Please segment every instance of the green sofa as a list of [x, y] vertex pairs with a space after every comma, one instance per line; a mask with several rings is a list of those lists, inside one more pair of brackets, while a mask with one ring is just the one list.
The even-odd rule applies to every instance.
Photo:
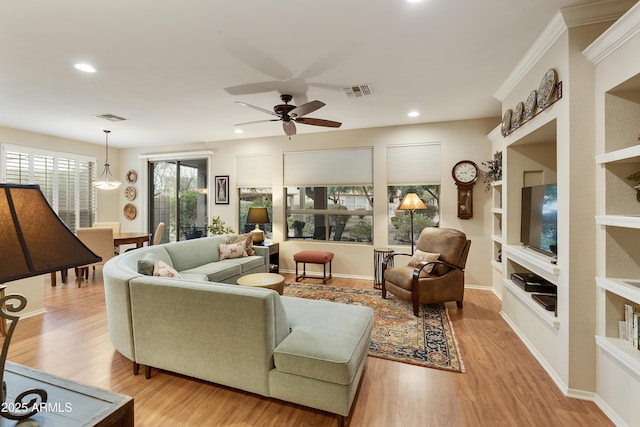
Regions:
[[[133, 362], [134, 374], [142, 364], [149, 379], [152, 367], [338, 414], [339, 424], [349, 414], [365, 365], [373, 322], [373, 312], [371, 308], [281, 296], [273, 290], [234, 285], [236, 278], [254, 272], [265, 272], [268, 265], [268, 248], [255, 247], [256, 256], [240, 259], [219, 261], [218, 245], [226, 241], [226, 235], [146, 247], [127, 252], [108, 261], [103, 268], [109, 332], [112, 343], [118, 351]], [[181, 274], [182, 278], [153, 277], [138, 272], [138, 261], [155, 257], [170, 265]], [[208, 281], [209, 277], [219, 277], [216, 282]], [[221, 264], [234, 264], [223, 269]]]

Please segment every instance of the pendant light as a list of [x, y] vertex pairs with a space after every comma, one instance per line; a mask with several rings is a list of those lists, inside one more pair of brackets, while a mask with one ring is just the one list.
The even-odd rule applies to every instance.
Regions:
[[108, 190], [117, 189], [122, 184], [110, 173], [110, 167], [108, 159], [109, 158], [108, 137], [111, 130], [102, 130], [105, 132], [106, 142], [106, 152], [104, 168], [103, 172], [94, 180], [93, 180], [92, 184], [99, 189], [104, 190]]

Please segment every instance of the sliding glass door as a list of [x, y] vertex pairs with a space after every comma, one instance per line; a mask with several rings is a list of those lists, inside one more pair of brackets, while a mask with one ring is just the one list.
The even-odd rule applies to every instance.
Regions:
[[149, 222], [152, 233], [160, 222], [165, 222], [165, 231], [161, 239], [161, 243], [203, 237], [207, 235], [206, 229], [208, 221], [208, 191], [207, 158], [200, 159], [149, 161], [149, 168], [150, 184], [149, 211], [150, 215]]

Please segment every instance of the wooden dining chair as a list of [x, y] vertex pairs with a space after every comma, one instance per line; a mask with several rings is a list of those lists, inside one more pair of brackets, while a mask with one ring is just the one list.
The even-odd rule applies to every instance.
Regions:
[[155, 231], [153, 235], [152, 245], [156, 245], [160, 244], [163, 232], [165, 227], [165, 223], [164, 222], [160, 222], [157, 226]]
[[[111, 227], [100, 228], [92, 227], [90, 228], [78, 228], [76, 232], [78, 239], [82, 241], [89, 249], [102, 258], [100, 262], [90, 265], [80, 267], [76, 269], [76, 274], [79, 279], [83, 278], [88, 279], [89, 271], [89, 267], [92, 266], [94, 271], [96, 265], [102, 265], [107, 261], [115, 256], [113, 249], [114, 248], [113, 231]], [[80, 286], [80, 281], [77, 285]]]

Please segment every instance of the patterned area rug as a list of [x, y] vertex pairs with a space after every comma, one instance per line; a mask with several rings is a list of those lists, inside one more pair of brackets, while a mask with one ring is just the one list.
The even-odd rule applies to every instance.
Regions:
[[411, 364], [456, 372], [464, 372], [464, 367], [447, 309], [439, 304], [421, 305], [419, 317], [414, 316], [410, 302], [401, 300], [390, 294], [387, 299], [382, 299], [379, 290], [356, 289], [297, 283], [293, 284], [287, 283], [284, 290], [284, 295], [313, 299], [332, 301], [339, 303], [361, 305], [371, 307], [375, 313], [375, 321], [368, 355]]

